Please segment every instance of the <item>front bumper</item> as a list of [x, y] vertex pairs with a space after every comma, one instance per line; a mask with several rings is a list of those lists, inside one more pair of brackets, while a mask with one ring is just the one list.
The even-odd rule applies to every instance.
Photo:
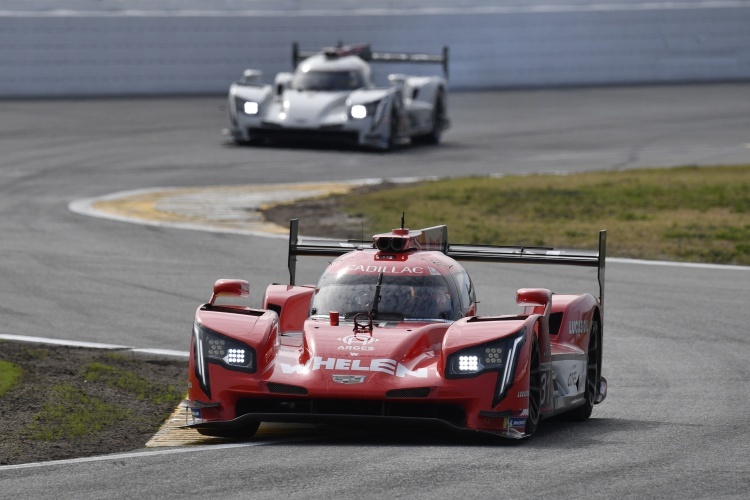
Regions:
[[279, 405], [262, 403], [270, 400], [260, 399], [251, 399], [260, 403], [260, 410], [242, 414], [231, 420], [217, 420], [209, 417], [220, 408], [220, 403], [205, 403], [198, 401], [184, 400], [181, 405], [188, 409], [185, 425], [180, 427], [187, 428], [213, 430], [237, 430], [260, 422], [320, 424], [342, 427], [372, 427], [381, 426], [397, 428], [413, 427], [418, 428], [428, 427], [453, 431], [481, 433], [512, 439], [521, 439], [528, 436], [524, 433], [525, 419], [513, 415], [517, 412], [480, 412], [479, 419], [492, 424], [485, 428], [471, 428], [466, 426], [466, 413], [457, 405], [438, 403], [405, 403], [397, 406], [381, 401], [338, 401], [336, 406], [330, 406], [331, 400], [300, 400], [304, 406], [296, 411], [262, 411], [285, 407], [283, 403]]
[[311, 127], [288, 126], [273, 122], [258, 120], [240, 119], [224, 132], [237, 142], [256, 142], [290, 141], [353, 145], [383, 149], [387, 148], [389, 144], [388, 131], [379, 127], [372, 128], [371, 123], [367, 121], [357, 122], [349, 121], [341, 123]]

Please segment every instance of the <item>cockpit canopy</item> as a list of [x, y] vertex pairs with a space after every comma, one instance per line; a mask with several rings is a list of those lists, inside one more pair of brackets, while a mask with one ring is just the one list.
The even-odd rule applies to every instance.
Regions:
[[313, 91], [348, 91], [360, 89], [367, 85], [365, 76], [362, 71], [355, 69], [350, 70], [313, 70], [305, 72], [299, 71], [294, 75], [291, 86], [294, 90]]
[[[383, 274], [377, 309], [373, 319], [400, 321], [405, 320], [455, 320], [461, 318], [460, 303], [452, 283], [443, 275], [417, 275]], [[322, 315], [328, 316], [331, 311], [339, 312], [341, 319], [351, 319], [358, 313], [371, 311], [375, 302], [378, 274], [360, 274], [324, 273], [319, 282], [317, 291], [312, 301], [311, 316]]]

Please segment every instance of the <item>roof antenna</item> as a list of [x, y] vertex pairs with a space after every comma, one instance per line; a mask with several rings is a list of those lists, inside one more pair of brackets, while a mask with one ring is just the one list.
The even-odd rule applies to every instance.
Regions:
[[401, 223], [401, 229], [404, 229], [405, 227], [405, 212], [402, 212]]

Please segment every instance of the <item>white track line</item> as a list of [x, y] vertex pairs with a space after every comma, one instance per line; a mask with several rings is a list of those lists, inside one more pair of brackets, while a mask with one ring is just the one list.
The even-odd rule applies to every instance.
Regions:
[[665, 266], [689, 268], [718, 270], [739, 271], [750, 271], [750, 266], [725, 265], [719, 264], [698, 263], [669, 261], [654, 261], [638, 259], [616, 258], [607, 257], [606, 262], [653, 266]]
[[120, 460], [153, 456], [158, 456], [182, 453], [187, 453], [220, 450], [235, 448], [258, 446], [287, 442], [289, 440], [275, 440], [260, 442], [238, 443], [182, 448], [173, 448], [156, 451], [147, 451], [115, 454], [62, 460], [58, 460], [43, 462], [36, 462], [23, 464], [0, 466], [0, 471], [17, 469], [46, 467], [66, 465], [72, 465], [84, 463]]
[[0, 334], [0, 340], [5, 340], [65, 346], [110, 350], [125, 350], [137, 353], [150, 354], [164, 356], [182, 357], [189, 358], [189, 352], [164, 349], [136, 348], [127, 346], [69, 340], [39, 337], [33, 336], [25, 336], [9, 334]]

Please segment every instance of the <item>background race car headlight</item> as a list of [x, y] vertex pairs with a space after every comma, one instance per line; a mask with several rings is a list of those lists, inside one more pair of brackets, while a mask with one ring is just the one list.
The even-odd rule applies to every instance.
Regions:
[[236, 109], [240, 112], [251, 116], [259, 114], [260, 108], [259, 103], [254, 101], [249, 101], [235, 96], [235, 101]]
[[518, 361], [518, 354], [526, 339], [526, 331], [523, 329], [512, 336], [493, 342], [461, 350], [449, 356], [447, 360], [446, 377], [450, 379], [475, 377], [483, 373], [496, 371], [498, 375], [496, 386], [493, 395], [493, 407], [504, 398], [513, 382]]
[[367, 110], [365, 106], [363, 105], [354, 105], [351, 109], [351, 114], [352, 118], [358, 119], [362, 119], [366, 118], [367, 114]]
[[375, 117], [380, 101], [370, 103], [366, 104], [361, 104], [353, 105], [350, 109], [349, 114], [351, 118], [356, 119], [364, 119], [368, 117]]
[[204, 393], [210, 397], [210, 385], [208, 364], [211, 363], [220, 365], [228, 369], [252, 373], [256, 372], [256, 355], [255, 350], [239, 341], [220, 334], [196, 322], [194, 325], [193, 352], [196, 376]]
[[250, 101], [248, 101], [244, 103], [244, 105], [243, 110], [245, 114], [251, 115], [255, 115], [258, 113], [259, 109], [258, 103]]

